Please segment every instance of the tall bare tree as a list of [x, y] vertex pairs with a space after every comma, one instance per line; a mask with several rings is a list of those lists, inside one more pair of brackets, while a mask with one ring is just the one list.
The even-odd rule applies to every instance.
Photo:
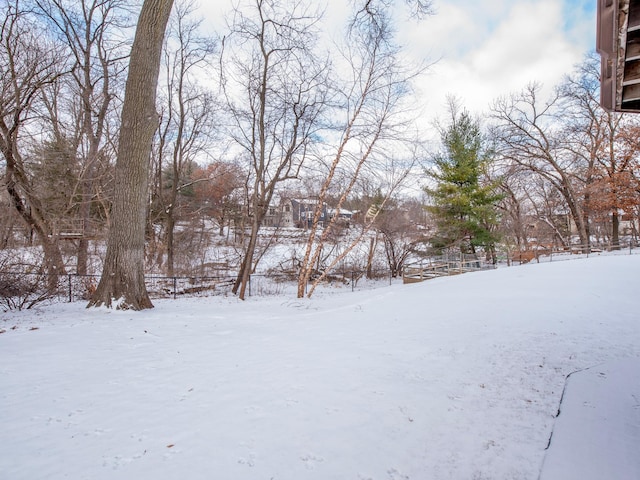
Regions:
[[631, 170], [634, 166], [640, 147], [637, 141], [628, 142], [628, 132], [633, 131], [639, 124], [635, 116], [606, 111], [599, 104], [600, 76], [600, 58], [595, 53], [587, 56], [565, 80], [561, 86], [561, 92], [567, 103], [563, 117], [573, 150], [584, 159], [582, 178], [584, 182], [584, 209], [586, 214], [604, 213], [610, 224], [610, 240], [613, 245], [619, 246], [620, 212], [625, 210], [632, 194]]
[[585, 214], [582, 198], [584, 182], [580, 175], [585, 172], [584, 157], [574, 150], [563, 121], [564, 103], [562, 94], [558, 91], [546, 103], [540, 100], [540, 85], [530, 84], [518, 94], [503, 97], [495, 101], [492, 107], [492, 115], [495, 121], [491, 135], [495, 139], [498, 153], [502, 159], [529, 171], [542, 178], [561, 195], [572, 220], [575, 224], [581, 245], [587, 250], [589, 241], [588, 219]]
[[29, 173], [28, 164], [29, 152], [25, 144], [35, 143], [29, 135], [38, 130], [36, 124], [42, 93], [47, 86], [57, 81], [67, 67], [57, 47], [38, 34], [40, 27], [28, 17], [19, 0], [0, 2], [1, 21], [0, 28], [0, 70], [2, 74], [0, 81], [0, 150], [6, 162], [5, 185], [12, 205], [26, 225], [36, 233], [43, 249], [45, 266], [52, 286], [57, 282], [57, 275], [65, 273], [65, 267], [59, 247], [53, 234], [51, 223]]
[[401, 275], [405, 262], [416, 246], [424, 237], [419, 228], [419, 223], [424, 214], [424, 204], [417, 200], [408, 199], [401, 202], [395, 201], [387, 203], [387, 207], [380, 212], [374, 226], [377, 233], [382, 236], [387, 263], [392, 278]]
[[192, 184], [191, 171], [197, 158], [204, 155], [208, 142], [214, 137], [212, 123], [215, 110], [215, 106], [212, 95], [197, 83], [197, 78], [206, 76], [206, 68], [214, 51], [214, 42], [199, 33], [201, 21], [193, 18], [195, 3], [182, 1], [177, 3], [169, 24], [162, 65], [163, 75], [163, 91], [160, 96], [163, 100], [155, 177], [154, 205], [163, 224], [164, 247], [166, 251], [166, 271], [169, 276], [174, 275], [175, 237], [175, 228], [180, 216], [181, 198]]
[[149, 161], [154, 133], [158, 126], [158, 116], [155, 105], [161, 53], [165, 31], [174, 0], [145, 0], [142, 6], [131, 51], [122, 115], [115, 175], [115, 187], [112, 218], [103, 270], [100, 282], [88, 306], [112, 306], [114, 300], [118, 301], [117, 308], [139, 310], [153, 307], [145, 286], [144, 271], [145, 227], [148, 202]]
[[[318, 234], [318, 227], [328, 195], [332, 192], [338, 199], [334, 210], [339, 211], [347, 200], [358, 180], [365, 174], [391, 174], [383, 199], [366, 221], [360, 237], [344, 250], [315, 281], [307, 295], [311, 296], [316, 286], [330, 268], [346, 256], [374, 223], [376, 214], [383, 209], [385, 202], [410, 170], [413, 161], [398, 170], [399, 160], [394, 151], [407, 151], [408, 132], [412, 132], [406, 107], [402, 102], [409, 90], [410, 82], [421, 70], [403, 66], [400, 60], [398, 47], [394, 44], [388, 9], [392, 1], [366, 1], [359, 5], [350, 21], [345, 45], [342, 49], [341, 68], [345, 73], [339, 86], [334, 117], [342, 120], [334, 126], [336, 143], [327, 149], [326, 172], [318, 192], [316, 206], [298, 279], [298, 297], [303, 297], [308, 283], [322, 253], [323, 245], [339, 220], [337, 215], [325, 223], [323, 231]], [[409, 149], [409, 154], [415, 161], [414, 150]]]
[[528, 249], [527, 216], [530, 212], [527, 200], [527, 191], [528, 185], [527, 178], [531, 175], [529, 171], [524, 171], [518, 167], [510, 164], [501, 165], [495, 161], [493, 169], [488, 169], [488, 174], [491, 179], [495, 180], [502, 195], [502, 199], [497, 206], [501, 211], [499, 228], [503, 244], [510, 250], [514, 248], [519, 251]]
[[[114, 100], [121, 84], [120, 78], [125, 68], [125, 43], [121, 38], [128, 12], [126, 2], [119, 0], [84, 0], [80, 2], [65, 0], [36, 0], [36, 5], [60, 38], [72, 62], [69, 89], [61, 92], [53, 91], [47, 98], [56, 144], [68, 146], [70, 159], [78, 161], [79, 181], [78, 192], [66, 192], [78, 205], [72, 205], [80, 222], [80, 238], [77, 253], [77, 274], [87, 274], [88, 239], [91, 234], [91, 212], [96, 203], [98, 174], [101, 170], [99, 163], [110, 150], [113, 139], [108, 137], [109, 132], [107, 123], [114, 112]], [[68, 122], [60, 118], [60, 95], [66, 95], [72, 121]]]
[[278, 186], [288, 180], [297, 178], [303, 163], [307, 157], [314, 133], [318, 130], [320, 116], [326, 104], [327, 78], [327, 64], [313, 53], [317, 37], [314, 29], [319, 17], [302, 1], [285, 2], [278, 0], [253, 0], [235, 9], [230, 34], [225, 40], [223, 51], [223, 84], [228, 109], [232, 116], [230, 134], [239, 148], [241, 161], [248, 165], [247, 191], [249, 196], [248, 211], [250, 232], [237, 279], [232, 291], [244, 299], [250, 275], [255, 267], [255, 253], [261, 226]]

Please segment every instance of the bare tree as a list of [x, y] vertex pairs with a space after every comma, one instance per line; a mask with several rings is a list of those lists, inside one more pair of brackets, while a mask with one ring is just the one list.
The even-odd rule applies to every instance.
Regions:
[[638, 120], [633, 116], [606, 111], [600, 106], [599, 99], [600, 77], [600, 58], [595, 53], [586, 57], [573, 74], [567, 77], [561, 86], [561, 93], [568, 103], [563, 116], [573, 151], [583, 159], [584, 166], [581, 177], [585, 185], [584, 192], [584, 207], [585, 215], [603, 213], [610, 221], [610, 237], [613, 245], [619, 246], [619, 213], [627, 208], [633, 188], [630, 181], [632, 168], [640, 148], [635, 137], [633, 142], [628, 142], [628, 133], [638, 127]]
[[408, 199], [402, 202], [393, 201], [387, 203], [387, 207], [381, 211], [375, 223], [375, 230], [382, 236], [386, 260], [392, 277], [401, 275], [405, 262], [413, 251], [416, 244], [425, 238], [419, 228], [420, 215], [415, 214], [424, 210], [424, 206], [420, 201]]
[[118, 302], [117, 308], [139, 310], [153, 307], [148, 295], [144, 279], [144, 264], [145, 230], [148, 199], [149, 161], [153, 135], [159, 123], [155, 107], [156, 92], [162, 47], [165, 31], [174, 0], [145, 0], [142, 6], [131, 52], [123, 107], [115, 176], [115, 195], [105, 261], [100, 282], [88, 306], [111, 306], [115, 298]]
[[[128, 11], [125, 3], [121, 0], [90, 1], [48, 0], [35, 0], [39, 10], [55, 28], [72, 62], [69, 90], [65, 91], [52, 91], [46, 98], [52, 124], [55, 141], [58, 145], [67, 145], [71, 161], [78, 161], [78, 196], [75, 191], [66, 192], [74, 204], [70, 205], [80, 221], [80, 236], [77, 253], [77, 274], [87, 274], [88, 239], [91, 235], [92, 215], [96, 202], [101, 161], [106, 157], [110, 157], [112, 139], [108, 138], [108, 126], [109, 116], [114, 114], [114, 99], [121, 84], [120, 78], [125, 68], [125, 42], [121, 38]], [[60, 118], [61, 101], [58, 97], [64, 95], [67, 99], [70, 121]]]
[[538, 244], [566, 247], [572, 243], [572, 217], [566, 206], [565, 199], [555, 186], [541, 176], [530, 173], [526, 178], [525, 193], [526, 204], [530, 207], [528, 220], [532, 223], [527, 223], [526, 228], [529, 242], [535, 239]]
[[526, 229], [526, 211], [525, 188], [523, 188], [528, 172], [524, 172], [518, 167], [508, 163], [502, 164], [496, 160], [491, 167], [487, 169], [487, 174], [490, 180], [496, 184], [502, 195], [502, 200], [496, 205], [501, 211], [499, 228], [503, 242], [509, 251], [514, 246], [519, 250], [527, 248], [528, 239]]
[[[567, 212], [576, 229], [580, 243], [585, 249], [589, 249], [594, 221], [603, 220], [609, 223], [610, 239], [616, 246], [619, 242], [619, 211], [631, 211], [634, 194], [632, 171], [638, 148], [636, 139], [629, 144], [627, 132], [634, 129], [635, 118], [606, 111], [599, 106], [599, 86], [600, 64], [598, 56], [590, 55], [558, 86], [554, 97], [544, 105], [538, 98], [539, 86], [531, 85], [519, 95], [500, 99], [493, 105], [493, 116], [497, 123], [494, 132], [502, 158], [519, 172], [528, 171], [540, 180], [529, 180], [526, 195], [538, 212], [538, 219], [546, 223], [563, 243], [569, 241], [571, 226], [565, 228], [566, 221], [560, 220], [562, 212]], [[558, 195], [553, 195], [549, 188], [553, 189]], [[557, 196], [563, 200], [559, 206]]]
[[249, 198], [248, 211], [250, 232], [237, 279], [232, 291], [244, 299], [249, 277], [256, 265], [255, 253], [260, 229], [278, 186], [288, 180], [297, 178], [301, 167], [306, 158], [323, 109], [326, 104], [327, 64], [313, 54], [316, 38], [315, 25], [320, 17], [301, 1], [283, 2], [276, 0], [253, 0], [242, 11], [238, 6], [234, 11], [230, 34], [225, 40], [223, 48], [222, 81], [228, 109], [232, 117], [230, 134], [241, 151], [239, 158], [248, 165], [247, 192]]
[[502, 159], [529, 171], [542, 178], [556, 189], [563, 199], [572, 219], [576, 226], [581, 245], [586, 249], [589, 241], [588, 226], [581, 195], [584, 185], [579, 174], [584, 171], [584, 158], [573, 150], [562, 121], [563, 103], [562, 95], [558, 92], [546, 103], [542, 103], [539, 98], [540, 85], [531, 84], [519, 94], [497, 99], [492, 107], [492, 115], [495, 121], [492, 131], [492, 136], [496, 141], [498, 153]]
[[241, 210], [241, 193], [243, 186], [244, 176], [237, 165], [219, 162], [215, 162], [197, 169], [192, 176], [197, 202], [206, 215], [213, 218], [217, 222], [219, 236], [225, 236], [225, 226], [228, 234], [232, 223]]
[[402, 101], [408, 92], [410, 80], [420, 72], [403, 66], [399, 59], [399, 52], [393, 41], [392, 30], [387, 10], [388, 2], [367, 1], [351, 18], [345, 47], [341, 50], [342, 55], [340, 68], [345, 71], [336, 100], [335, 118], [342, 118], [342, 122], [334, 126], [337, 139], [335, 147], [329, 147], [326, 162], [327, 168], [317, 196], [317, 201], [298, 280], [298, 297], [303, 297], [308, 283], [317, 264], [325, 242], [338, 222], [338, 215], [326, 222], [323, 231], [318, 234], [318, 227], [328, 195], [332, 192], [338, 199], [334, 209], [339, 212], [363, 174], [391, 174], [384, 197], [365, 224], [360, 236], [335, 259], [322, 274], [317, 277], [307, 295], [311, 295], [328, 270], [340, 261], [362, 239], [391, 194], [409, 172], [415, 157], [400, 168], [402, 161], [393, 154], [390, 146], [394, 145], [394, 150], [407, 151], [407, 137], [401, 132], [412, 131]]
[[65, 63], [57, 48], [44, 38], [38, 36], [39, 27], [29, 19], [18, 0], [2, 2], [0, 9], [3, 19], [0, 25], [0, 69], [2, 73], [0, 80], [0, 150], [6, 162], [5, 179], [5, 187], [12, 205], [26, 225], [36, 233], [43, 249], [45, 266], [52, 286], [57, 282], [57, 275], [65, 273], [65, 267], [59, 247], [52, 233], [52, 226], [45, 213], [45, 209], [29, 174], [27, 159], [28, 153], [24, 144], [33, 143], [33, 139], [29, 138], [31, 126], [36, 131], [35, 124], [38, 117], [38, 101], [42, 99], [43, 89], [57, 80], [64, 71]]
[[213, 136], [212, 122], [215, 111], [215, 105], [211, 93], [205, 90], [197, 81], [198, 76], [205, 77], [211, 54], [214, 52], [214, 44], [212, 40], [199, 34], [201, 21], [193, 19], [194, 7], [193, 2], [178, 2], [173, 17], [169, 24], [163, 62], [164, 80], [163, 105], [160, 124], [155, 179], [154, 203], [158, 216], [163, 222], [164, 245], [166, 250], [166, 271], [169, 276], [174, 275], [175, 237], [175, 228], [181, 214], [181, 198], [189, 190], [192, 184], [191, 174], [197, 158], [204, 155], [208, 143]]

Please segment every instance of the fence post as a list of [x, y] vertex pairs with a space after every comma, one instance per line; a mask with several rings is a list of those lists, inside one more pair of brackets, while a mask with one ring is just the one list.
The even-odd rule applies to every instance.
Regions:
[[72, 303], [72, 289], [71, 274], [68, 274], [68, 287], [69, 299], [69, 303]]
[[177, 277], [174, 276], [173, 279], [173, 293], [174, 301], [177, 297]]
[[251, 289], [251, 275], [249, 275], [248, 278], [248, 288], [249, 296], [252, 296]]

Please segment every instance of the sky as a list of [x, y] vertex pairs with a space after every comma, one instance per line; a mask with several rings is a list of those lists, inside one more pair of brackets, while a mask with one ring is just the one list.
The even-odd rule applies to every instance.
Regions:
[[[396, 17], [398, 40], [404, 45], [409, 56], [417, 62], [433, 64], [416, 85], [417, 101], [425, 116], [438, 118], [446, 113], [447, 96], [457, 97], [464, 107], [475, 113], [485, 112], [495, 98], [522, 90], [531, 82], [541, 83], [545, 92], [549, 93], [589, 52], [595, 50], [596, 16], [596, 0], [433, 0], [435, 15], [419, 21], [407, 20], [403, 14]], [[222, 12], [227, 11], [230, 0], [206, 3], [200, 9], [206, 20], [220, 29]], [[336, 24], [346, 10], [347, 0], [328, 0], [326, 15], [328, 24]]]
[[407, 45], [412, 45], [416, 55], [423, 52], [438, 60], [422, 88], [430, 107], [438, 109], [448, 94], [458, 97], [468, 109], [479, 112], [486, 109], [492, 100], [499, 96], [519, 91], [530, 82], [540, 82], [547, 90], [557, 85], [587, 53], [595, 48], [595, 1], [523, 0], [451, 0], [435, 2], [436, 15], [423, 21], [422, 25], [403, 30], [402, 38]]

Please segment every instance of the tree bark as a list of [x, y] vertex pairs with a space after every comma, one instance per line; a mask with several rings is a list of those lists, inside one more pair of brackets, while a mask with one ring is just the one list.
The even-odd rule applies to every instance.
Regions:
[[145, 0], [142, 7], [131, 52], [123, 109], [116, 166], [113, 210], [105, 261], [100, 282], [88, 306], [112, 306], [114, 299], [118, 300], [117, 308], [139, 310], [153, 307], [147, 292], [144, 279], [145, 220], [148, 206], [148, 178], [152, 138], [158, 124], [155, 102], [163, 37], [174, 0]]
[[372, 266], [375, 252], [377, 236], [370, 238], [370, 243], [366, 269], [366, 275], [367, 279], [373, 279], [373, 270]]
[[612, 247], [615, 251], [620, 249], [619, 228], [620, 221], [618, 213], [615, 209], [612, 213]]
[[257, 243], [259, 231], [267, 211], [263, 205], [269, 205], [262, 200], [261, 205], [254, 209], [251, 225], [251, 232], [248, 245], [236, 280], [231, 293], [237, 294], [241, 300], [245, 300], [246, 296], [246, 291], [254, 265], [254, 259]]
[[[8, 194], [12, 204], [15, 209], [31, 231], [35, 231], [41, 243], [44, 255], [44, 264], [48, 277], [48, 287], [53, 290], [57, 287], [59, 275], [66, 274], [65, 266], [57, 240], [43, 214], [43, 209], [41, 203], [37, 197], [30, 194], [29, 183], [16, 164], [13, 152], [5, 149], [3, 144], [2, 149], [6, 162], [5, 182]], [[20, 194], [20, 190], [24, 191], [24, 199]]]

